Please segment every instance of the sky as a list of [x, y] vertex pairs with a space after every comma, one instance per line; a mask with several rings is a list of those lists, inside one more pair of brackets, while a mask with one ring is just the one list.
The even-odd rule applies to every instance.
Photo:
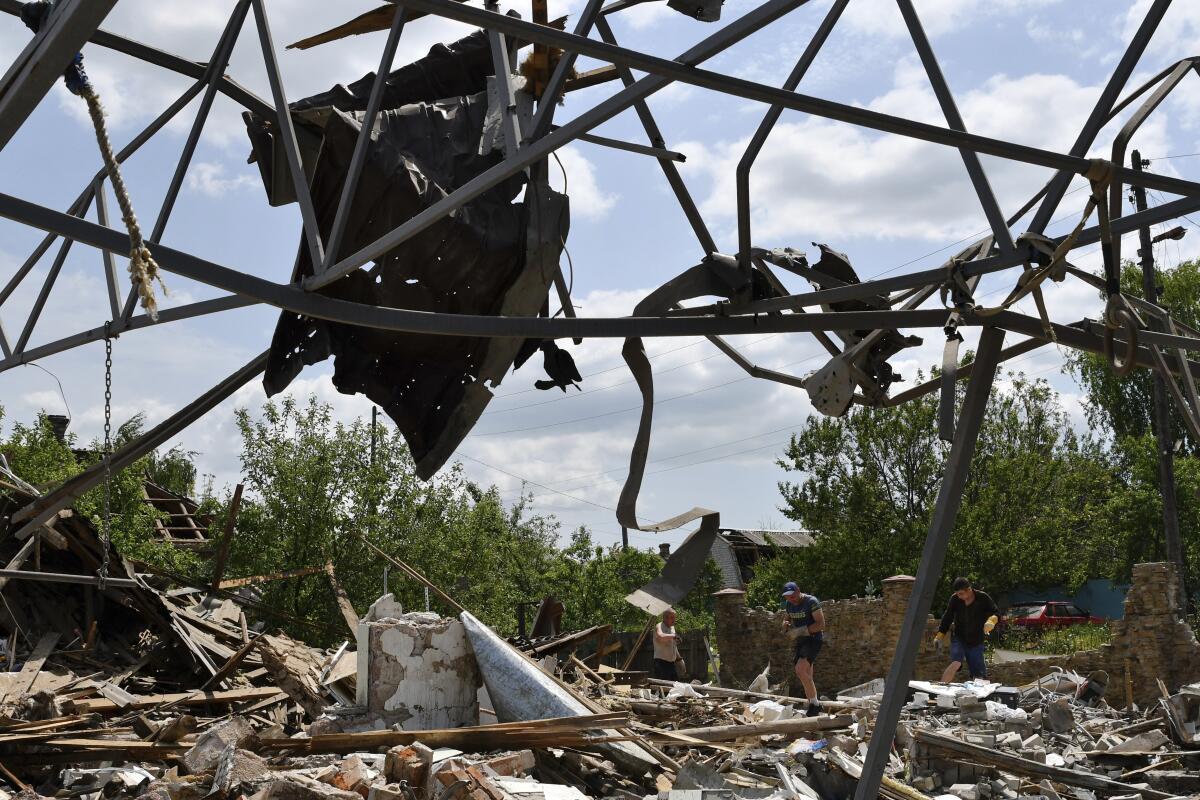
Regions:
[[[862, 279], [936, 267], [986, 230], [986, 222], [956, 151], [786, 110], [754, 167], [751, 182], [754, 244], [763, 248], [792, 247], [818, 259], [818, 241], [848, 254]], [[969, 131], [1066, 153], [1150, 3], [1141, 0], [914, 0]], [[790, 436], [813, 413], [805, 390], [750, 378], [703, 339], [649, 340], [657, 402], [647, 475], [637, 511], [644, 520], [664, 519], [698, 505], [718, 510], [724, 527], [788, 529], [777, 482], [796, 478], [777, 464]], [[537, 391], [538, 359], [506, 377], [481, 420], [454, 457], [472, 480], [498, 487], [508, 501], [532, 493], [532, 510], [559, 518], [564, 534], [584, 524], [604, 544], [621, 538], [614, 510], [637, 425], [640, 399], [613, 340], [589, 340], [569, 348], [583, 376], [582, 392]], [[703, 253], [656, 163], [645, 156], [577, 141], [561, 151], [551, 179], [571, 196], [572, 222], [567, 245], [574, 303], [580, 316], [624, 316], [650, 291], [697, 262]], [[298, 206], [268, 207], [236, 103], [218, 96], [162, 242], [278, 283], [289, 279], [300, 231]], [[142, 412], [153, 425], [268, 347], [278, 311], [259, 306], [128, 333], [114, 343], [114, 419]], [[943, 126], [944, 122], [896, 6], [891, 0], [854, 0], [799, 87], [803, 93]], [[669, 148], [687, 155], [679, 169], [722, 253], [737, 252], [734, 169], [766, 108], [689, 86], [671, 85], [648, 100]], [[65, 211], [101, 164], [83, 102], [57, 85], [0, 155], [0, 191]], [[330, 3], [266, 0], [289, 101], [350, 82], [377, 68], [385, 31], [301, 51], [281, 47], [376, 7], [371, 0]], [[98, 342], [0, 373], [5, 429], [40, 412], [70, 414], [72, 429], [85, 441], [101, 434], [104, 346]], [[102, 27], [194, 60], [208, 61], [234, 1], [121, 0]], [[187, 79], [90, 45], [84, 63], [106, 106], [113, 141], [122, 146], [191, 84]], [[741, 78], [781, 85], [831, 4], [813, 0], [704, 65]], [[1200, 77], [1190, 76], [1140, 130], [1133, 142], [1156, 172], [1200, 181]], [[108, 307], [99, 252], [75, 246], [28, 341], [30, 347], [104, 323]], [[200, 470], [220, 486], [237, 482], [241, 470], [234, 409], [258, 412], [266, 397], [254, 381], [170, 443], [196, 452]], [[195, 101], [124, 166], [126, 181], [144, 229], [151, 227], [199, 103]], [[609, 18], [620, 44], [673, 58], [716, 29], [651, 1]], [[1129, 83], [1135, 87], [1179, 59], [1200, 53], [1200, 4], [1176, 0]], [[824, 365], [824, 352], [808, 334], [733, 337], [730, 341], [758, 365], [803, 376]], [[1010, 214], [1043, 185], [1049, 171], [985, 156], [981, 159], [1002, 209]], [[1011, 369], [1051, 382], [1076, 426], [1086, 427], [1081, 394], [1052, 346], [1010, 362]], [[369, 400], [335, 392], [327, 363], [305, 369], [288, 391], [330, 402], [341, 420], [371, 414]], [[426, 17], [405, 26], [394, 67], [470, 31], [457, 23]], [[1052, 318], [1063, 323], [1103, 313], [1097, 293], [1073, 280], [1046, 289]], [[227, 73], [264, 98], [270, 95], [252, 18], [244, 28]], [[10, 341], [19, 336], [56, 252], [52, 249], [0, 309]], [[0, 281], [7, 282], [41, 237], [28, 228], [0, 219]], [[891, 359], [906, 387], [940, 361], [942, 335], [925, 330], [925, 344]], [[1156, 245], [1156, 257], [1165, 269], [1200, 254], [1200, 229], [1189, 219], [1187, 238]], [[164, 308], [220, 295], [208, 287], [167, 273]], [[28, 41], [28, 31], [13, 17], [0, 16], [0, 61], [6, 65]], [[569, 95], [555, 120], [563, 123], [616, 91], [608, 84]], [[1086, 195], [1077, 179], [1048, 232], [1063, 235], [1078, 221]], [[647, 139], [633, 110], [595, 129], [597, 134], [643, 144]], [[976, 297], [996, 304], [1013, 286], [1014, 270], [985, 278]], [[631, 532], [631, 543], [645, 548], [683, 535]], [[1123, 117], [1104, 129], [1091, 155], [1106, 156]], [[578, 14], [583, 0], [551, 0], [550, 17]], [[747, 14], [753, 0], [726, 0], [722, 22]], [[1072, 257], [1081, 267], [1100, 268], [1093, 246]], [[502, 2], [501, 7], [529, 14], [525, 3]], [[809, 288], [790, 275], [792, 291]]]

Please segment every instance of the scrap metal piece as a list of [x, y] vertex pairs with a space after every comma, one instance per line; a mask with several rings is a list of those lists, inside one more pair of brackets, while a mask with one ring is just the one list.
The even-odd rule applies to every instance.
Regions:
[[[701, 525], [668, 557], [660, 575], [625, 597], [626, 601], [653, 616], [658, 616], [680, 601], [692, 590], [708, 559], [718, 532], [719, 513], [697, 507], [683, 516], [689, 520], [701, 518]], [[667, 529], [664, 524], [651, 527], [661, 530]]]
[[668, 0], [668, 7], [685, 15], [704, 22], [715, 22], [719, 20], [721, 15], [721, 10], [724, 0]]
[[[552, 678], [501, 638], [488, 626], [464, 610], [460, 615], [498, 720], [506, 722], [591, 715], [591, 711]], [[636, 774], [642, 774], [657, 767], [657, 761], [647, 752], [632, 742], [600, 742], [595, 747], [614, 762]], [[601, 731], [605, 736], [618, 736], [615, 731]]]
[[[358, 270], [318, 291], [323, 295], [369, 305], [425, 311], [515, 317], [536, 315], [544, 304], [570, 224], [567, 197], [549, 188], [542, 173], [520, 203], [514, 202], [526, 179], [519, 174], [477, 197], [453, 215], [385, 254], [368, 270]], [[429, 478], [443, 465], [478, 419], [517, 356], [522, 339], [400, 334], [283, 312], [278, 323], [264, 381], [269, 396], [284, 390], [304, 367], [334, 356], [334, 385], [340, 392], [364, 394], [378, 404], [396, 423], [410, 447], [419, 477]], [[436, 45], [422, 60], [393, 72], [387, 79], [383, 106], [372, 129], [363, 174], [351, 200], [343, 238], [347, 251], [360, 248], [499, 162], [504, 156], [484, 145], [489, 103], [485, 90], [492, 64], [486, 37], [481, 31], [449, 46]], [[322, 234], [332, 227], [374, 75], [298, 102], [292, 109], [319, 145], [311, 154], [312, 192]], [[260, 133], [270, 125], [251, 120], [257, 157], [268, 187], [274, 186], [275, 158]], [[571, 385], [580, 378], [569, 358], [549, 357], [551, 386]], [[297, 277], [316, 274], [308, 255], [302, 248], [297, 259]]]
[[850, 368], [841, 355], [831, 359], [821, 368], [813, 373], [805, 379], [805, 387], [814, 409], [827, 416], [840, 417], [847, 412], [853, 400], [854, 384]]

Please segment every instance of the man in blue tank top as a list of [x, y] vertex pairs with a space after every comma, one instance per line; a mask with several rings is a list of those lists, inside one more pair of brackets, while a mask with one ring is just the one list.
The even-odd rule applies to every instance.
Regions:
[[808, 702], [807, 716], [816, 716], [821, 711], [813, 676], [813, 664], [822, 647], [825, 618], [818, 598], [800, 591], [796, 583], [789, 581], [784, 586], [782, 595], [784, 599], [783, 609], [788, 618], [786, 627], [787, 635], [795, 641], [795, 673], [803, 688]]

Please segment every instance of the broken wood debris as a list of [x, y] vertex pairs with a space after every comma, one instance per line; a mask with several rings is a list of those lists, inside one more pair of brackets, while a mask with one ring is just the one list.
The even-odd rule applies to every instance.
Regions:
[[[6, 672], [0, 673], [0, 780], [16, 792], [36, 791], [89, 800], [147, 797], [157, 800], [575, 800], [592, 797], [637, 798], [657, 795], [662, 800], [841, 800], [854, 792], [881, 696], [879, 681], [821, 703], [821, 714], [809, 717], [804, 699], [731, 687], [658, 680], [600, 663], [614, 634], [610, 625], [504, 640], [413, 568], [379, 550], [378, 554], [461, 613], [462, 648], [415, 638], [445, 636], [451, 621], [421, 612], [419, 625], [388, 595], [359, 620], [329, 564], [263, 576], [225, 578], [219, 568], [206, 586], [186, 586], [170, 575], [147, 574], [109, 549], [115, 579], [102, 589], [92, 577], [106, 553], [90, 521], [67, 508], [29, 539], [0, 538], [0, 560], [22, 579], [0, 586]], [[1200, 686], [1185, 687], [1149, 708], [1108, 706], [1102, 695], [1107, 680], [1058, 671], [1024, 687], [914, 682], [879, 795], [890, 800], [1014, 800], [1023, 796], [1078, 800], [1131, 797], [1153, 800], [1200, 792]], [[472, 669], [452, 670], [475, 697], [480, 676], [499, 722], [473, 725], [483, 707], [475, 704], [465, 725], [413, 728], [414, 715], [388, 702], [421, 700], [420, 686], [384, 691], [379, 709], [359, 706], [364, 664], [394, 656], [372, 648], [385, 640], [409, 659], [469, 658]], [[352, 638], [325, 653], [265, 626], [264, 609], [232, 591], [258, 582], [323, 573]], [[4, 491], [27, 503], [37, 490], [6, 473]], [[388, 636], [361, 635], [382, 620]], [[425, 674], [409, 660], [414, 682]], [[223, 550], [232, 533], [232, 520], [220, 542]], [[35, 561], [29, 544], [44, 543]]]

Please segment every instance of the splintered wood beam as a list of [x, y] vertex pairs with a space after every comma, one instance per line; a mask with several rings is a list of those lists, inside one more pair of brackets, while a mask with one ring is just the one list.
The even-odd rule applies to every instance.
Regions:
[[332, 590], [340, 611], [352, 635], [357, 636], [359, 617], [344, 589], [338, 580], [333, 562], [331, 560], [326, 562], [325, 569]]
[[607, 65], [595, 69], [579, 73], [573, 78], [566, 81], [563, 89], [566, 93], [596, 86], [610, 81], [617, 80], [619, 76], [615, 66]]
[[219, 548], [214, 560], [213, 576], [209, 588], [209, 594], [215, 593], [220, 586], [226, 565], [229, 549], [235, 531], [235, 527], [240, 508], [244, 484], [238, 483], [235, 488], [231, 501], [223, 535]]

